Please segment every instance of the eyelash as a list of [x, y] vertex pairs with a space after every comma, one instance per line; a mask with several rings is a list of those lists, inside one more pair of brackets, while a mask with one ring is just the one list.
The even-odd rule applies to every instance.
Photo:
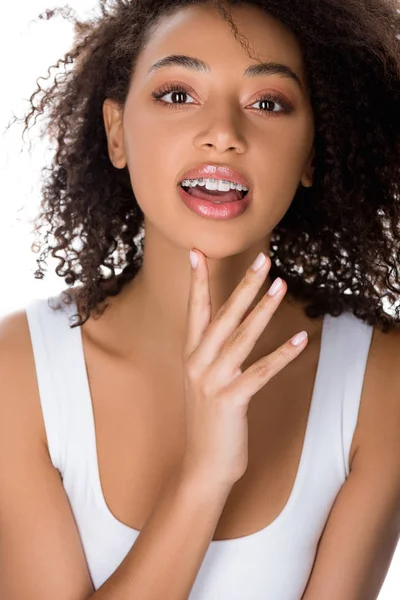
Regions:
[[[188, 90], [181, 84], [168, 84], [156, 92], [152, 92], [152, 96], [156, 104], [161, 104], [169, 108], [173, 109], [178, 106], [183, 106], [185, 103], [172, 103], [161, 100], [164, 95], [175, 92], [182, 92], [188, 95], [190, 95]], [[265, 114], [275, 117], [279, 114], [290, 114], [293, 110], [293, 108], [281, 95], [273, 93], [268, 93], [255, 100], [254, 102], [271, 101], [282, 106], [284, 110], [279, 113], [275, 113], [260, 109], [255, 109], [258, 113]]]

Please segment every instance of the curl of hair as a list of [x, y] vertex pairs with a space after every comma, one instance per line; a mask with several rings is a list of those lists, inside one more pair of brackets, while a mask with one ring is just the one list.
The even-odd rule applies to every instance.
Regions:
[[[313, 188], [299, 187], [288, 211], [271, 235], [271, 277], [283, 277], [293, 298], [306, 303], [305, 310], [308, 317], [317, 318], [327, 313], [337, 316], [344, 310], [352, 310], [357, 317], [387, 332], [397, 324], [400, 310], [397, 306], [393, 316], [383, 309], [382, 298], [394, 305], [399, 295], [398, 259], [399, 233], [400, 97], [399, 4], [397, 0], [193, 0], [100, 0], [100, 15], [80, 21], [68, 6], [45, 11], [39, 18], [49, 19], [58, 14], [74, 22], [75, 37], [72, 49], [48, 70], [64, 68], [63, 76], [54, 78], [54, 84], [45, 91], [38, 84], [30, 99], [31, 109], [23, 120], [26, 130], [33, 118], [43, 114], [47, 117], [46, 133], [57, 145], [51, 166], [43, 169], [41, 212], [34, 221], [38, 240], [31, 247], [38, 254], [36, 278], [44, 278], [47, 254], [60, 260], [55, 272], [70, 286], [80, 282], [78, 320], [72, 327], [82, 325], [93, 314], [102, 314], [107, 306], [100, 308], [108, 296], [115, 296], [140, 270], [143, 254], [143, 214], [135, 199], [127, 168], [117, 170], [110, 161], [102, 112], [103, 100], [110, 98], [124, 105], [138, 56], [151, 39], [159, 20], [186, 6], [205, 2], [214, 5], [244, 48], [247, 44], [231, 17], [229, 6], [247, 4], [258, 7], [290, 27], [302, 46], [310, 96], [315, 119], [315, 175]], [[67, 290], [67, 304], [71, 299]]]

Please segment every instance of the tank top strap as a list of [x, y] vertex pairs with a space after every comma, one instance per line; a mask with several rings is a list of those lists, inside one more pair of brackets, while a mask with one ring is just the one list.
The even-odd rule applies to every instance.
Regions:
[[349, 455], [358, 420], [364, 380], [367, 363], [373, 335], [373, 327], [357, 318], [354, 314], [347, 312], [343, 316], [337, 334], [341, 349], [341, 360], [343, 365], [342, 378], [342, 397], [341, 410], [342, 432], [343, 461], [346, 477], [350, 474]]
[[347, 311], [336, 317], [329, 314], [325, 315], [324, 330], [321, 347], [318, 370], [313, 393], [313, 409], [311, 414], [308, 433], [309, 437], [309, 467], [311, 478], [315, 477], [317, 484], [321, 486], [321, 482], [325, 477], [327, 486], [329, 478], [334, 486], [339, 481], [344, 482], [349, 474], [349, 456], [358, 417], [365, 371], [372, 337], [373, 328], [353, 315], [353, 313]]
[[[80, 333], [79, 328], [69, 328], [73, 321], [69, 321], [69, 317], [76, 312], [76, 306], [73, 301], [69, 306], [60, 301], [63, 293], [45, 298], [36, 298], [28, 303], [25, 308], [31, 340], [42, 412], [50, 457], [53, 465], [63, 477], [66, 466], [67, 456], [71, 442], [71, 414], [73, 395], [71, 394], [75, 379], [79, 374], [82, 366], [77, 359], [77, 349], [79, 352]], [[79, 424], [79, 414], [74, 414], [76, 420]]]
[[[43, 415], [51, 458], [54, 466], [63, 474], [69, 454], [74, 453], [76, 459], [82, 460], [82, 453], [93, 459], [91, 439], [95, 437], [93, 426], [93, 411], [80, 327], [70, 328], [77, 310], [76, 303], [66, 304], [62, 301], [61, 294], [47, 299], [36, 299], [29, 303], [26, 309], [34, 356]], [[320, 456], [329, 449], [335, 453], [335, 461], [339, 459], [341, 470], [346, 478], [349, 474], [349, 453], [358, 418], [362, 388], [373, 328], [347, 311], [336, 317], [325, 315], [319, 361], [305, 441], [305, 463], [312, 463], [311, 456], [320, 449]]]
[[[290, 514], [291, 518], [285, 530], [287, 536], [304, 535], [303, 522], [313, 522], [316, 534], [314, 542], [319, 539], [337, 494], [349, 475], [349, 455], [358, 416], [364, 376], [373, 328], [360, 320], [351, 313], [343, 312], [340, 316], [325, 315], [319, 360], [298, 476], [291, 501], [295, 509]], [[290, 541], [283, 536], [283, 543]]]

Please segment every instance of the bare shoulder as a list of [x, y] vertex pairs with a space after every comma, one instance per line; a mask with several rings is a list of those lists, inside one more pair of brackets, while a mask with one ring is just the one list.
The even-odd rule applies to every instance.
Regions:
[[383, 453], [387, 456], [385, 462], [388, 469], [398, 469], [400, 477], [400, 338], [400, 329], [394, 329], [384, 334], [379, 328], [374, 327], [369, 355], [366, 368], [359, 418], [358, 437], [358, 451], [372, 461]]
[[400, 346], [400, 334], [397, 329], [385, 334], [378, 328], [374, 328], [364, 379], [357, 430], [358, 444], [349, 474], [334, 503], [319, 543], [313, 570], [302, 600], [334, 600], [341, 598], [348, 600], [358, 599], [375, 600], [378, 596], [399, 541], [400, 529], [400, 376], [399, 368]]
[[0, 557], [0, 597], [9, 600], [18, 600], [25, 598], [36, 600], [87, 598], [94, 591], [78, 530], [58, 470], [53, 466], [48, 452], [36, 374], [34, 358], [26, 312], [19, 310], [0, 318]]
[[45, 429], [40, 407], [40, 402], [33, 351], [27, 317], [25, 309], [20, 309], [0, 317], [0, 375], [0, 399], [3, 398], [2, 410], [19, 416], [21, 426], [26, 425], [27, 429], [26, 433], [34, 436], [47, 448]]

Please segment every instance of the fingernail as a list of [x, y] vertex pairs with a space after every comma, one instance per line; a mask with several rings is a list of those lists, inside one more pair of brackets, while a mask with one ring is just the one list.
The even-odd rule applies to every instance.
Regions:
[[291, 341], [292, 345], [297, 346], [299, 346], [307, 339], [308, 335], [306, 331], [303, 331], [295, 336]]
[[273, 296], [277, 294], [280, 290], [282, 286], [282, 280], [279, 278], [275, 280], [275, 281], [271, 286], [268, 292], [268, 295]]
[[252, 266], [252, 270], [256, 272], [257, 271], [265, 264], [266, 260], [266, 258], [264, 254], [262, 253], [260, 253], [257, 257]]
[[190, 252], [190, 260], [192, 268], [195, 269], [197, 268], [199, 260], [197, 255], [195, 252], [191, 251]]

